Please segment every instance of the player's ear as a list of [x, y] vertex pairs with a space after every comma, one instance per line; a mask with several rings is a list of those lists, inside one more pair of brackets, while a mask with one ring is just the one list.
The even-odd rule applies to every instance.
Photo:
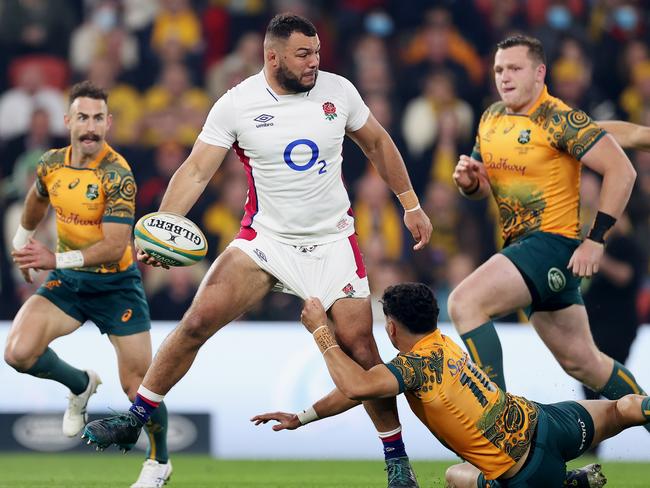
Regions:
[[386, 331], [390, 338], [394, 338], [396, 334], [396, 325], [394, 321], [394, 320], [387, 316], [386, 321]]
[[544, 63], [540, 63], [537, 67], [536, 72], [536, 77], [538, 81], [543, 82], [545, 78], [546, 74], [546, 66]]

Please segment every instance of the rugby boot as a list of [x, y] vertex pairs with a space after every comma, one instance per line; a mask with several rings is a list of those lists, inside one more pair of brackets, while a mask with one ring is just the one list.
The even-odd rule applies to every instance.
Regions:
[[161, 488], [169, 481], [172, 471], [172, 466], [170, 461], [164, 464], [152, 459], [147, 459], [144, 463], [139, 477], [134, 484], [132, 484], [130, 488]]
[[386, 468], [388, 479], [388, 488], [419, 488], [419, 486], [414, 472], [410, 464], [408, 457], [404, 456], [404, 457], [395, 458], [386, 460]]
[[89, 380], [86, 389], [81, 393], [76, 395], [71, 392], [67, 399], [69, 399], [68, 406], [63, 417], [62, 428], [63, 434], [69, 437], [74, 437], [82, 430], [88, 419], [87, 414], [87, 405], [90, 398], [97, 390], [97, 388], [102, 382], [97, 373], [91, 370], [86, 370]]
[[606, 476], [602, 473], [600, 464], [590, 464], [580, 468], [568, 471], [564, 483], [564, 487], [577, 488], [602, 488], [607, 482]]
[[97, 450], [102, 450], [114, 444], [125, 453], [133, 448], [141, 432], [142, 426], [137, 417], [130, 412], [93, 421], [87, 424], [83, 432], [82, 439], [87, 439], [87, 445], [96, 444]]

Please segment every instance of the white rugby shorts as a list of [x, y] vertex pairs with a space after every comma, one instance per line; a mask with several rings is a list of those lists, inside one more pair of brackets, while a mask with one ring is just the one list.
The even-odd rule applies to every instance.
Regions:
[[316, 297], [320, 299], [325, 309], [329, 309], [335, 301], [341, 298], [366, 298], [370, 293], [365, 268], [355, 234], [326, 244], [306, 246], [297, 246], [281, 242], [249, 228], [243, 230], [228, 246], [240, 249], [253, 259], [259, 267], [275, 277], [279, 281], [273, 290], [296, 295], [301, 298]]

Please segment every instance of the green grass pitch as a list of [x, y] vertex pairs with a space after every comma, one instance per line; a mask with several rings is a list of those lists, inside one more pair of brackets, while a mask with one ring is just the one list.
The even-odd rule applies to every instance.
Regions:
[[[387, 486], [382, 461], [241, 461], [219, 460], [204, 456], [175, 455], [172, 459], [174, 472], [168, 488], [196, 488], [293, 487], [297, 488], [324, 487], [359, 488]], [[16, 454], [0, 455], [0, 488], [68, 488], [73, 487], [96, 488], [128, 487], [137, 478], [142, 460], [140, 456], [130, 454], [126, 456], [107, 453], [92, 453], [79, 455], [41, 454]], [[649, 486], [650, 463], [621, 463], [604, 461], [603, 469], [608, 479], [607, 488], [640, 488]], [[444, 471], [451, 462], [429, 461], [414, 461], [414, 466], [417, 472], [421, 488], [444, 487]], [[594, 462], [588, 458], [573, 462], [572, 466]]]

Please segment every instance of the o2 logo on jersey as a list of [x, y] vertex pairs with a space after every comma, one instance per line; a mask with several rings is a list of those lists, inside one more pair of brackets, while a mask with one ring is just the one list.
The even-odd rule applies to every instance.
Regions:
[[[284, 161], [290, 168], [296, 171], [306, 171], [313, 167], [316, 163], [322, 166], [319, 169], [318, 174], [323, 174], [327, 172], [326, 168], [327, 162], [323, 160], [317, 162], [319, 155], [319, 149], [315, 142], [308, 139], [299, 139], [293, 141], [287, 145], [284, 151]], [[311, 159], [306, 163], [301, 165], [294, 162], [292, 158], [292, 153], [295, 148], [302, 145], [308, 146], [311, 150]]]

